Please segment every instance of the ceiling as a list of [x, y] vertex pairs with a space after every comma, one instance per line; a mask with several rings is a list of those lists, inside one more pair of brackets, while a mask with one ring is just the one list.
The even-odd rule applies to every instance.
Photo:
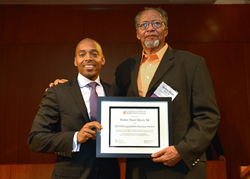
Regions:
[[250, 4], [250, 0], [0, 0], [0, 4], [48, 4]]

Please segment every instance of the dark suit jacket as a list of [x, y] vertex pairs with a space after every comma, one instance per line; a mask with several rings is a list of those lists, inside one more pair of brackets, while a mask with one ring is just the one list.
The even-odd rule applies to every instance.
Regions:
[[[54, 167], [52, 178], [70, 178], [93, 179], [101, 178], [102, 179], [115, 179], [119, 178], [119, 168], [117, 159], [96, 159], [96, 141], [91, 139], [81, 145], [80, 152], [72, 153], [72, 146], [74, 133], [81, 130], [81, 129], [86, 123], [90, 122], [86, 107], [76, 77], [75, 79], [66, 83], [50, 88], [45, 94], [40, 104], [40, 108], [35, 118], [29, 135], [28, 142], [30, 149], [36, 152], [51, 153], [58, 154]], [[116, 96], [120, 94], [118, 88], [102, 82], [106, 96]]]
[[[155, 163], [148, 159], [127, 159], [127, 178], [142, 178], [147, 177], [147, 179], [160, 178], [188, 178], [192, 179], [197, 178], [206, 178], [206, 171], [205, 164], [206, 158], [204, 153], [212, 139], [217, 129], [220, 118], [219, 110], [217, 106], [213, 86], [207, 67], [203, 58], [187, 52], [174, 50], [169, 47], [163, 57], [149, 86], [146, 96], [150, 97], [160, 84], [164, 82], [179, 93], [172, 103], [173, 137], [174, 146], [183, 159], [183, 160], [173, 167], [169, 167], [165, 166], [161, 163]], [[116, 85], [122, 88], [127, 96], [139, 96], [138, 92], [137, 79], [140, 63], [141, 55], [137, 55], [128, 59], [118, 66], [115, 73], [116, 77]]]

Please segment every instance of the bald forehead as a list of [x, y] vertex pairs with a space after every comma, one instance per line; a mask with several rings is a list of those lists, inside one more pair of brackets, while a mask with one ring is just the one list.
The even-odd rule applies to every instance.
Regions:
[[139, 20], [140, 21], [157, 20], [155, 19], [160, 20], [161, 20], [163, 19], [161, 13], [153, 9], [148, 9], [150, 10], [146, 10], [140, 15]]
[[85, 39], [84, 39], [77, 44], [79, 45], [77, 45], [75, 53], [77, 54], [80, 51], [98, 51], [100, 55], [101, 54], [102, 55], [103, 54], [102, 49], [99, 43], [98, 44], [95, 40], [87, 38]]
[[78, 47], [83, 45], [95, 47], [101, 49], [101, 45], [100, 47], [99, 42], [98, 44], [95, 40], [91, 39], [84, 39], [78, 43], [77, 48], [80, 48]]

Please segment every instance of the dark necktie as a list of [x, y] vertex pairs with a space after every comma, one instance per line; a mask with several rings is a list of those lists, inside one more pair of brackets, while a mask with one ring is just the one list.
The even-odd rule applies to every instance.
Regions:
[[96, 121], [97, 115], [97, 96], [98, 96], [96, 92], [96, 88], [97, 84], [96, 82], [92, 82], [88, 84], [92, 89], [91, 88], [90, 101], [90, 111], [91, 121]]

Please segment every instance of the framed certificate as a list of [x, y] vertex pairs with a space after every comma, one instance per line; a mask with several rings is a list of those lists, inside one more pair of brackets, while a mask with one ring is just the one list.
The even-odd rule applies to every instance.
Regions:
[[167, 97], [163, 97], [159, 98], [155, 97], [98, 97], [97, 102], [97, 121], [102, 124], [103, 128], [100, 133], [97, 133], [96, 140], [96, 158], [151, 158], [151, 154], [161, 150], [171, 145], [172, 145], [172, 113], [171, 115], [172, 107], [171, 98]]

